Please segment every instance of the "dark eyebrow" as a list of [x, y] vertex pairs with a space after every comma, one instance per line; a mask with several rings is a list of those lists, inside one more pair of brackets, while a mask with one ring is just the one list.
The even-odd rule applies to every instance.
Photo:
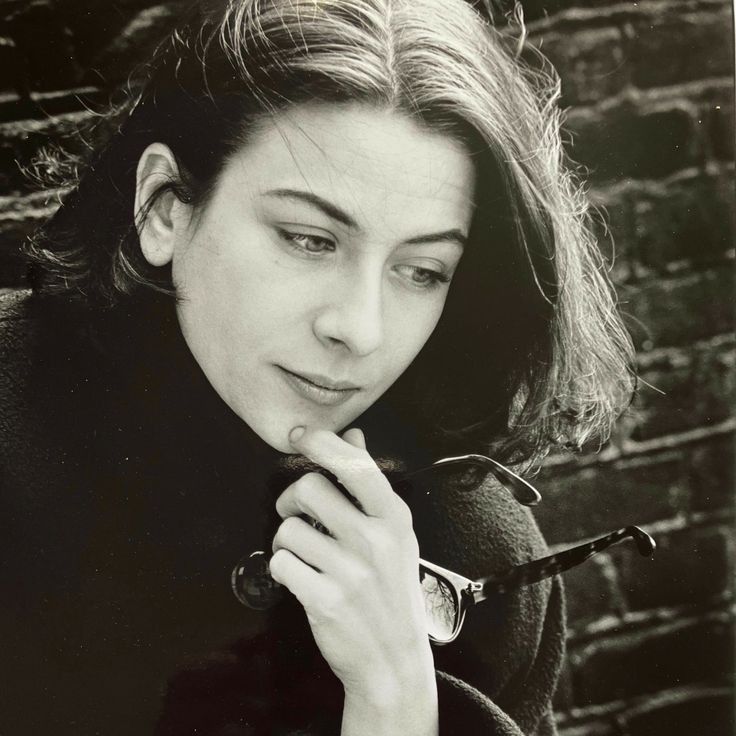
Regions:
[[314, 206], [321, 210], [324, 214], [350, 228], [356, 230], [360, 229], [354, 219], [340, 208], [319, 196], [310, 192], [288, 189], [276, 189], [265, 192], [265, 195], [298, 200], [305, 202]]
[[[313, 193], [299, 190], [287, 189], [273, 189], [264, 193], [265, 196], [274, 196], [282, 198], [293, 199], [311, 204], [319, 209], [326, 215], [351, 229], [360, 230], [359, 225], [350, 215], [332, 203]], [[467, 237], [460, 229], [450, 229], [450, 230], [418, 236], [406, 240], [403, 244], [421, 244], [445, 241], [455, 243], [463, 249], [467, 243]]]
[[443, 241], [453, 242], [463, 248], [467, 245], [468, 238], [460, 229], [452, 229], [450, 230], [418, 236], [404, 241], [405, 244], [418, 244], [431, 243]]

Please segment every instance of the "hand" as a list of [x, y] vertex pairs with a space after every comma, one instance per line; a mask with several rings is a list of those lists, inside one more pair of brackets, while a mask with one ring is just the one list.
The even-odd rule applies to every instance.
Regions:
[[[300, 436], [297, 428], [290, 438], [294, 448], [336, 476], [361, 508], [352, 503], [336, 486], [319, 473], [308, 473], [284, 490], [275, 506], [283, 520], [274, 539], [270, 568], [273, 578], [290, 589], [304, 607], [319, 650], [346, 689], [343, 733], [433, 733], [436, 728], [436, 689], [432, 655], [427, 635], [424, 603], [418, 579], [418, 544], [413, 531], [410, 509], [399, 499], [368, 453], [360, 430], [349, 430], [341, 438], [327, 430], [306, 430]], [[299, 516], [307, 515], [329, 529], [331, 535], [323, 534]]]

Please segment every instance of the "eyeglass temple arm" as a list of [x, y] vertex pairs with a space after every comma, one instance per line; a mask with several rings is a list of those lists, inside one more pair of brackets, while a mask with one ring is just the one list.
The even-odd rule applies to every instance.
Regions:
[[576, 566], [598, 553], [628, 537], [633, 538], [641, 556], [651, 556], [656, 548], [656, 543], [652, 537], [637, 526], [629, 526], [617, 530], [596, 540], [582, 544], [562, 552], [515, 566], [503, 574], [482, 579], [477, 582], [482, 584], [482, 589], [474, 592], [475, 603], [480, 602], [493, 593], [502, 593], [515, 587], [535, 583]]
[[513, 496], [518, 503], [527, 506], [537, 505], [541, 500], [541, 495], [532, 485], [508, 468], [492, 458], [478, 454], [468, 454], [466, 455], [444, 458], [437, 461], [431, 465], [401, 474], [399, 480], [405, 480], [415, 475], [443, 466], [459, 464], [471, 464], [482, 468], [493, 475]]

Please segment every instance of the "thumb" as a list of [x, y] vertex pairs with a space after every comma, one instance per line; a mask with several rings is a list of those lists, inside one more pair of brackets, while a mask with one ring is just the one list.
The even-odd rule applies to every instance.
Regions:
[[364, 433], [359, 428], [355, 427], [349, 429], [342, 434], [342, 439], [349, 444], [360, 449], [367, 449]]

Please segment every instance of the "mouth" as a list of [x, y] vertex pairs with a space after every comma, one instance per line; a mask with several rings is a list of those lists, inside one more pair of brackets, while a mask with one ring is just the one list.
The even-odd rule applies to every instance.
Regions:
[[362, 388], [346, 381], [334, 381], [327, 377], [315, 374], [303, 374], [295, 373], [277, 365], [277, 367], [287, 383], [300, 396], [322, 406], [336, 406], [345, 402], [361, 390]]

